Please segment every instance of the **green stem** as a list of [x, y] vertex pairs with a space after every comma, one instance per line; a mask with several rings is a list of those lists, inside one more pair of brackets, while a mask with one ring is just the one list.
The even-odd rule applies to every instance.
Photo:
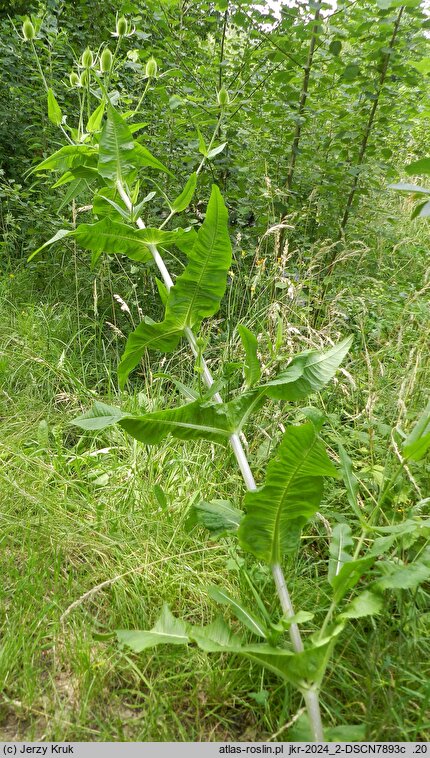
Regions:
[[39, 59], [35, 45], [33, 40], [31, 40], [31, 44], [32, 48], [36, 61], [37, 66], [46, 91], [48, 92], [48, 87]]
[[[212, 147], [217, 135], [222, 123], [224, 116], [224, 111], [221, 111], [218, 118], [213, 134], [208, 146], [207, 153], [209, 153]], [[197, 169], [196, 174], [199, 175], [205, 163], [206, 159], [206, 155], [204, 155]]]
[[116, 60], [119, 50], [121, 42], [121, 38], [119, 36], [118, 39], [113, 55], [111, 68], [107, 76], [106, 85], [106, 90], [108, 90], [110, 83], [111, 78], [111, 74], [113, 73]]
[[142, 103], [148, 90], [150, 82], [150, 79], [148, 78], [145, 88], [134, 111], [133, 110], [132, 116], [135, 116], [139, 111]]
[[[314, 741], [323, 741], [323, 731], [319, 706], [318, 691], [311, 687], [303, 692], [313, 736]], [[249, 491], [255, 491], [257, 487], [244, 449], [238, 434], [234, 432], [229, 439], [231, 445], [244, 480], [246, 487]], [[295, 614], [282, 569], [279, 564], [273, 564], [272, 572], [277, 592], [283, 612], [287, 618], [292, 618]], [[173, 281], [156, 246], [150, 245], [150, 250], [168, 291], [173, 287]], [[302, 653], [304, 649], [298, 624], [292, 623], [289, 630], [292, 647], [296, 653]], [[199, 349], [196, 338], [192, 330], [188, 326], [184, 333], [195, 359], [199, 356]], [[201, 355], [202, 378], [207, 388], [213, 386], [214, 380], [203, 356]], [[122, 183], [119, 179], [116, 184], [119, 195], [131, 214], [133, 208], [131, 200], [125, 190]], [[212, 398], [218, 403], [223, 403], [220, 393], [216, 392]], [[145, 228], [145, 223], [139, 218], [134, 221], [139, 228]]]

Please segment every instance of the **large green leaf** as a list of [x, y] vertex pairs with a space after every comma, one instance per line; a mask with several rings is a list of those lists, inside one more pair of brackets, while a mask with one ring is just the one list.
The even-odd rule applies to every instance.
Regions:
[[239, 637], [233, 634], [221, 617], [205, 627], [194, 626], [177, 620], [165, 606], [159, 619], [150, 631], [136, 631], [118, 630], [116, 634], [119, 642], [137, 652], [163, 644], [187, 645], [192, 642], [207, 653], [230, 653], [242, 655], [275, 673], [284, 680], [293, 684], [303, 691], [321, 682], [335, 639], [343, 628], [341, 624], [337, 625], [332, 634], [321, 644], [314, 644], [302, 652], [297, 654], [283, 648], [274, 647], [266, 643], [260, 643], [246, 646]]
[[213, 185], [204, 222], [199, 230], [195, 244], [189, 254], [188, 264], [169, 293], [163, 322], [151, 324], [142, 322], [129, 337], [118, 371], [120, 385], [124, 386], [129, 374], [138, 364], [146, 349], [156, 349], [162, 352], [168, 352], [175, 349], [186, 328], [198, 325], [202, 319], [214, 315], [217, 311], [226, 287], [227, 273], [231, 263], [231, 245], [228, 233], [226, 208], [218, 188]]
[[322, 351], [307, 351], [295, 357], [285, 369], [265, 384], [267, 396], [276, 399], [293, 401], [300, 400], [311, 394], [320, 390], [331, 380], [342, 361], [350, 349], [353, 339], [351, 335], [333, 347]]
[[85, 164], [89, 157], [93, 157], [97, 155], [97, 149], [88, 145], [83, 144], [81, 145], [67, 145], [61, 148], [32, 169], [32, 172], [48, 171], [53, 170], [65, 171], [72, 167], [77, 167], [78, 165]]
[[123, 418], [128, 415], [119, 409], [98, 401], [93, 404], [90, 410], [87, 411], [82, 415], [70, 422], [85, 430], [89, 430], [98, 431], [117, 423]]
[[168, 434], [181, 440], [204, 439], [222, 444], [226, 444], [233, 431], [233, 423], [226, 411], [225, 406], [214, 404], [203, 405], [196, 401], [180, 407], [146, 414], [138, 416], [123, 413], [118, 409], [98, 403], [82, 416], [75, 419], [71, 422], [82, 428], [98, 430], [117, 423], [129, 434], [139, 441], [149, 445], [160, 443]]
[[152, 154], [148, 149], [136, 141], [132, 156], [135, 167], [150, 167], [169, 174], [170, 176], [174, 176], [174, 174], [156, 158]]
[[124, 120], [112, 105], [108, 105], [107, 112], [107, 118], [103, 126], [100, 138], [99, 147], [99, 157], [98, 170], [100, 175], [107, 179], [122, 181], [135, 167], [133, 156], [135, 145], [132, 133]]
[[330, 476], [339, 477], [338, 473], [328, 457], [323, 444], [319, 438], [313, 424], [308, 423], [301, 426], [292, 426], [288, 428], [274, 458], [268, 465], [265, 486], [254, 492], [248, 492], [245, 498], [246, 514], [240, 525], [238, 533], [240, 544], [259, 558], [270, 564], [278, 563], [285, 552], [295, 548], [302, 527], [318, 509], [323, 494], [323, 477]]
[[100, 177], [96, 168], [88, 165], [80, 165], [65, 172], [52, 186], [52, 188], [57, 188], [71, 182], [76, 179], [86, 179], [88, 182], [97, 180], [99, 184], [105, 181]]
[[107, 112], [107, 117], [101, 132], [99, 146], [99, 157], [98, 170], [100, 175], [109, 180], [122, 182], [134, 169], [143, 166], [151, 167], [167, 173], [172, 174], [148, 149], [139, 143], [134, 141], [132, 131], [120, 114], [112, 105], [108, 105]]
[[413, 162], [407, 166], [406, 166], [405, 170], [408, 175], [414, 175], [423, 174], [427, 175], [430, 174], [430, 158], [423, 158]]
[[138, 229], [119, 221], [111, 220], [108, 216], [93, 224], [82, 224], [73, 230], [59, 230], [56, 235], [39, 248], [31, 255], [30, 259], [40, 252], [41, 250], [66, 236], [74, 237], [78, 245], [85, 249], [90, 250], [93, 254], [92, 262], [95, 262], [102, 253], [119, 254], [125, 255], [134, 261], [145, 262], [152, 260], [150, 249], [155, 240], [167, 247], [174, 245], [180, 246], [185, 243], [185, 239], [189, 236], [194, 237], [193, 230], [177, 229], [169, 232], [150, 228]]
[[[303, 399], [307, 395], [321, 389], [333, 376], [337, 368], [348, 350], [351, 340], [347, 338], [333, 348], [323, 351], [308, 351], [294, 357], [287, 368], [267, 382], [251, 389], [227, 404], [229, 414], [235, 419], [236, 432], [240, 432], [250, 416], [260, 407], [266, 397], [283, 400]], [[318, 366], [318, 376], [315, 376], [314, 366]], [[255, 365], [252, 374], [255, 378]], [[248, 350], [254, 349], [249, 345]]]

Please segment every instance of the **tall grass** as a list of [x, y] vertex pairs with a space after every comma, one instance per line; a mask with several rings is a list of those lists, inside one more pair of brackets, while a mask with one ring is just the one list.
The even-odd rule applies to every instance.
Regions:
[[[147, 361], [127, 392], [119, 396], [114, 376], [129, 320], [138, 321], [144, 283], [133, 268], [105, 261], [97, 281], [80, 258], [61, 267], [60, 252], [29, 268], [20, 266], [2, 281], [0, 294], [1, 460], [1, 562], [0, 738], [102, 741], [141, 740], [239, 740], [286, 739], [300, 704], [297, 695], [268, 674], [234, 657], [219, 663], [216, 656], [173, 649], [137, 656], [120, 651], [108, 633], [115, 628], [149, 628], [164, 600], [188, 622], [208, 622], [215, 611], [203, 588], [217, 582], [253, 602], [248, 580], [256, 582], [270, 606], [276, 604], [267, 569], [254, 566], [227, 541], [203, 544], [186, 525], [188, 507], [196, 498], [227, 497], [238, 503], [243, 488], [227, 450], [221, 456], [206, 444], [166, 443], [156, 449], [132, 444], [119, 429], [83, 436], [67, 422], [96, 395], [131, 409], [165, 407], [179, 390], [168, 379], [170, 360]], [[429, 273], [426, 269], [427, 229], [398, 220], [396, 226], [383, 226], [344, 249], [325, 288], [325, 302], [319, 303], [326, 251], [320, 247], [300, 248], [292, 233], [288, 248], [276, 249], [276, 236], [268, 235], [257, 249], [252, 267], [241, 263], [239, 247], [226, 306], [213, 332], [209, 358], [216, 373], [218, 355], [241, 359], [234, 325], [240, 321], [259, 332], [263, 362], [282, 327], [282, 355], [336, 338], [346, 324], [357, 335], [352, 359], [335, 386], [313, 401], [329, 414], [328, 438], [334, 446], [340, 436], [354, 461], [365, 492], [373, 492], [392, 457], [390, 430], [397, 424], [408, 424], [428, 396]], [[429, 740], [426, 621], [428, 594], [422, 587], [413, 594], [400, 592], [378, 623], [362, 619], [340, 645], [321, 700], [326, 724], [365, 720], [370, 740]], [[300, 558], [286, 567], [296, 603], [306, 611], [327, 604], [325, 576], [329, 530], [348, 508], [343, 490], [337, 485], [330, 490], [323, 511], [304, 536]], [[246, 435], [250, 456], [257, 474], [286, 421], [297, 418], [297, 411], [280, 409], [268, 416], [263, 413]], [[387, 506], [407, 515], [415, 485], [426, 497], [426, 466], [403, 479]], [[191, 380], [187, 348], [174, 359], [175, 376]], [[321, 310], [319, 329], [314, 328], [315, 309]], [[144, 312], [155, 309], [150, 294]], [[115, 293], [130, 309], [122, 311]]]

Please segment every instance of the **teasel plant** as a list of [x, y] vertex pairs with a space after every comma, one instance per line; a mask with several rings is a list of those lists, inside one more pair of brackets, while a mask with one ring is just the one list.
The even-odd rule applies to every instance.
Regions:
[[[391, 563], [376, 571], [377, 551], [368, 550], [366, 537], [375, 531], [377, 508], [363, 513], [357, 499], [357, 484], [347, 452], [339, 447], [339, 469], [333, 464], [320, 435], [325, 416], [315, 408], [304, 408], [306, 423], [288, 425], [268, 466], [264, 482], [257, 487], [242, 441], [243, 430], [253, 414], [268, 402], [298, 403], [321, 390], [331, 381], [352, 345], [350, 336], [322, 351], [310, 350], [297, 354], [265, 379], [258, 353], [257, 337], [243, 324], [236, 326], [245, 354], [242, 388], [224, 402], [203, 354], [205, 343], [201, 335], [202, 323], [216, 315], [226, 290], [232, 255], [226, 206], [217, 185], [212, 186], [203, 222], [197, 232], [193, 227], [173, 227], [173, 219], [191, 204], [203, 166], [224, 150], [225, 144], [217, 144], [220, 123], [227, 115], [230, 98], [214, 93], [214, 110], [218, 115], [209, 144], [198, 131], [199, 155], [195, 157], [196, 170], [188, 177], [180, 194], [168, 202], [168, 214], [158, 227], [146, 225], [142, 216], [155, 193], [140, 197], [148, 172], [159, 172], [172, 177], [172, 172], [133, 135], [143, 126], [132, 122], [137, 110], [122, 113], [110, 100], [109, 84], [119, 53], [119, 45], [130, 29], [120, 18], [117, 24], [118, 43], [114, 54], [102, 50], [97, 58], [87, 49], [80, 58], [81, 73], [70, 77], [71, 86], [79, 88], [80, 109], [77, 127], [69, 126], [51, 89], [47, 89], [49, 119], [67, 135], [67, 143], [31, 170], [39, 176], [53, 171], [61, 174], [53, 186], [66, 188], [61, 207], [83, 194], [92, 193], [91, 206], [95, 221], [60, 230], [29, 257], [68, 237], [90, 254], [93, 268], [102, 254], [120, 254], [141, 265], [155, 264], [161, 277], [158, 287], [164, 308], [164, 318], [158, 323], [146, 316], [128, 338], [118, 368], [119, 385], [122, 389], [148, 350], [167, 354], [176, 350], [182, 341], [187, 341], [205, 389], [198, 393], [190, 388], [191, 401], [176, 407], [136, 415], [99, 401], [72, 422], [82, 430], [98, 432], [116, 424], [140, 444], [157, 445], [168, 437], [178, 440], [203, 440], [221, 447], [230, 444], [246, 488], [242, 509], [226, 500], [193, 503], [188, 521], [206, 528], [214, 536], [227, 535], [236, 540], [239, 548], [270, 568], [282, 612], [281, 620], [274, 622], [258, 592], [254, 611], [219, 586], [207, 589], [215, 603], [229, 607], [244, 633], [233, 632], [221, 616], [207, 626], [194, 625], [175, 617], [166, 605], [151, 630], [116, 630], [118, 642], [138, 653], [159, 645], [196, 645], [207, 653], [231, 653], [245, 657], [296, 688], [304, 698], [307, 714], [308, 739], [319, 742], [330, 739], [359, 739], [361, 725], [340, 725], [337, 730], [323, 729], [319, 701], [323, 680], [335, 643], [350, 620], [380, 613], [385, 590], [403, 585], [410, 586], [430, 575], [428, 564], [417, 559], [415, 573]], [[297, 553], [303, 528], [319, 510], [326, 478], [344, 479], [347, 497], [360, 533], [354, 541], [349, 523], [338, 523], [332, 531], [327, 571], [332, 600], [319, 629], [303, 638], [301, 628], [315, 614], [294, 609], [283, 570], [284, 559]], [[421, 419], [403, 443], [404, 457], [413, 460], [430, 446], [427, 408], [427, 422]], [[173, 280], [159, 249], [179, 249], [187, 261], [182, 273]], [[159, 73], [153, 56], [147, 67], [147, 86]], [[388, 534], [395, 542], [396, 529]]]

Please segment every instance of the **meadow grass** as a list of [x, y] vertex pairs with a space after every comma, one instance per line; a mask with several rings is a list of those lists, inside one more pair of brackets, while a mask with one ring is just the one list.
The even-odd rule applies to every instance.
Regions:
[[[150, 628], [165, 601], [178, 616], [194, 623], [210, 622], [217, 611], [204, 589], [218, 583], [252, 605], [251, 580], [276, 616], [278, 610], [268, 570], [241, 553], [232, 540], [210, 541], [200, 530], [188, 531], [186, 521], [191, 502], [225, 497], [240, 505], [244, 488], [229, 450], [204, 443], [165, 442], [155, 449], [136, 444], [115, 428], [96, 435], [79, 431], [68, 423], [96, 397], [132, 410], [161, 408], [177, 400], [178, 390], [163, 374], [196, 384], [186, 347], [168, 360], [151, 355], [120, 396], [114, 370], [131, 322], [139, 319], [138, 306], [156, 313], [155, 299], [142, 296], [145, 275], [135, 282], [130, 267], [105, 262], [97, 279], [79, 259], [65, 262], [57, 252], [52, 259], [29, 267], [22, 265], [3, 279], [0, 297], [1, 455], [1, 556], [0, 735], [2, 739], [109, 741], [210, 741], [288, 739], [287, 725], [300, 713], [300, 697], [268, 673], [234, 656], [208, 656], [195, 649], [165, 647], [138, 656], [120, 649], [110, 634], [116, 628]], [[259, 332], [262, 358], [269, 358], [266, 334], [274, 340], [283, 320], [282, 358], [352, 331], [356, 338], [349, 362], [322, 396], [309, 399], [329, 415], [324, 435], [334, 457], [340, 438], [353, 459], [365, 492], [376, 492], [383, 472], [392, 466], [391, 428], [412, 422], [428, 395], [429, 274], [425, 267], [426, 231], [416, 223], [404, 229], [400, 222], [350, 246], [325, 287], [325, 302], [320, 305], [325, 247], [281, 251], [268, 247], [264, 265], [260, 249], [251, 267], [233, 277], [225, 310], [211, 331], [212, 345], [207, 356], [215, 369], [219, 354], [230, 360], [242, 359], [234, 327], [239, 320]], [[337, 646], [321, 698], [325, 724], [366, 722], [368, 738], [380, 740], [430, 740], [428, 665], [428, 591], [423, 587], [413, 593], [400, 591], [376, 620], [357, 620]], [[330, 528], [349, 511], [344, 491], [339, 485], [328, 488], [321, 514], [303, 534], [303, 551], [285, 566], [296, 609], [327, 608], [326, 562]], [[285, 424], [300, 417], [299, 407], [266, 408], [246, 432], [250, 461], [260, 480], [269, 449], [275, 445]], [[424, 464], [403, 478], [390, 495], [389, 507], [406, 518], [420, 494], [428, 497], [428, 467]], [[130, 307], [122, 312], [113, 294], [119, 294]], [[316, 329], [313, 314], [322, 308]]]

